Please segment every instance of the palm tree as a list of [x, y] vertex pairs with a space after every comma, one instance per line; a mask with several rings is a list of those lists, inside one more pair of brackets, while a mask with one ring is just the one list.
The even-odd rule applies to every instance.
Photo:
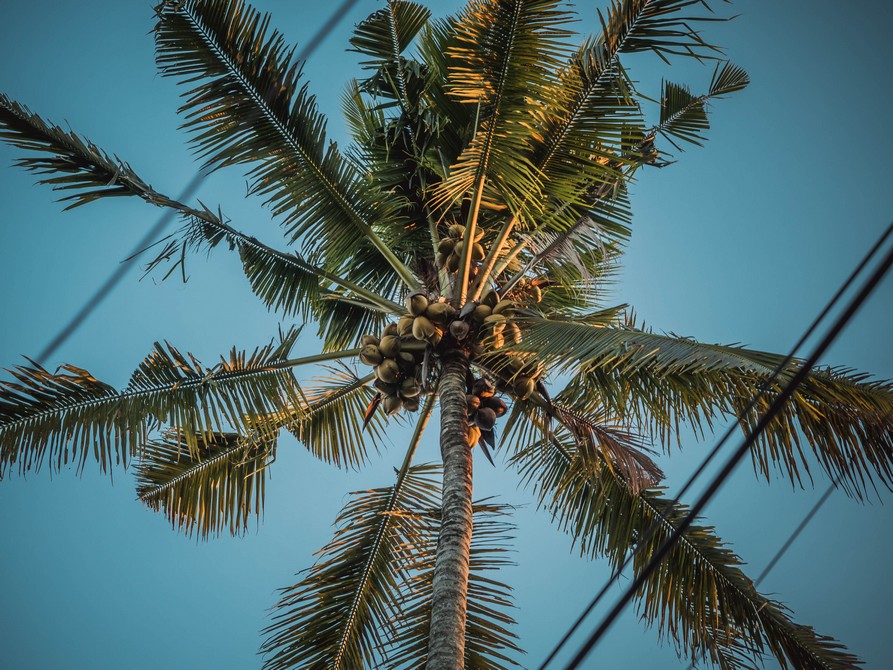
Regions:
[[[251, 286], [264, 303], [290, 321], [317, 324], [323, 352], [295, 359], [290, 353], [299, 329], [284, 328], [277, 341], [249, 353], [235, 350], [211, 367], [167, 344], [156, 346], [120, 391], [69, 365], [53, 373], [33, 363], [17, 367], [0, 396], [0, 474], [97, 460], [104, 471], [135, 461], [140, 498], [188, 533], [240, 532], [262, 508], [264, 479], [282, 429], [293, 431], [312, 453], [338, 466], [359, 467], [387, 422], [412, 417], [415, 427], [393, 486], [356, 494], [340, 515], [336, 535], [299, 583], [285, 589], [263, 647], [269, 667], [507, 667], [518, 647], [509, 627], [509, 588], [492, 577], [510, 533], [504, 507], [472, 499], [472, 454], [498, 448], [554, 519], [588, 555], [607, 557], [616, 568], [634, 547], [638, 570], [686, 511], [663, 493], [648, 444], [672, 442], [682, 421], [705, 429], [722, 417], [735, 416], [746, 429], [798, 366], [795, 361], [774, 375], [783, 357], [733, 346], [709, 345], [644, 329], [625, 306], [606, 305], [600, 289], [616, 269], [631, 228], [626, 185], [640, 167], [665, 164], [657, 145], [699, 144], [705, 135], [708, 102], [744, 88], [748, 77], [697, 32], [706, 17], [694, 0], [628, 0], [606, 8], [601, 35], [572, 47], [567, 14], [554, 2], [474, 2], [450, 20], [434, 20], [420, 4], [393, 1], [357, 27], [351, 46], [364, 57], [369, 76], [349, 87], [343, 105], [356, 142], [345, 154], [325, 142], [325, 125], [290, 49], [265, 17], [237, 0], [201, 0], [160, 4], [155, 32], [160, 70], [188, 84], [182, 113], [208, 168], [246, 163], [253, 188], [279, 218], [294, 249], [283, 252], [239, 231], [218, 209], [180, 203], [150, 187], [128, 164], [0, 96], [0, 136], [30, 154], [19, 163], [64, 193], [71, 208], [102, 197], [132, 195], [182, 214], [183, 225], [149, 265], [172, 273], [192, 253], [226, 244], [239, 253]], [[851, 667], [857, 660], [838, 643], [792, 621], [781, 604], [762, 596], [738, 567], [738, 559], [709, 528], [692, 527], [639, 596], [642, 614], [675, 641], [681, 655], [733, 668], [770, 654], [795, 668]], [[822, 467], [858, 498], [875, 483], [890, 485], [892, 387], [845, 370], [817, 369], [753, 454], [760, 473], [779, 469], [795, 483], [809, 473], [808, 444]], [[711, 61], [716, 67], [709, 89], [699, 96], [680, 84], [664, 83], [657, 125], [645, 125], [639, 95], [620, 58], [642, 51]], [[440, 403], [442, 468], [412, 462], [436, 403]], [[315, 382], [298, 383], [297, 366], [327, 364]], [[365, 375], [339, 363], [358, 358], [373, 369]], [[756, 390], [765, 391], [761, 404], [744, 412]]]

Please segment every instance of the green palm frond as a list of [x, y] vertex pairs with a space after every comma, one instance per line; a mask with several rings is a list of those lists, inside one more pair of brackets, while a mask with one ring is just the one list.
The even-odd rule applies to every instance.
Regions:
[[682, 148], [672, 140], [680, 140], [700, 146], [703, 141], [703, 132], [709, 128], [706, 107], [708, 101], [745, 88], [749, 83], [749, 78], [745, 71], [730, 62], [717, 64], [707, 93], [696, 97], [687, 86], [667, 82], [663, 83], [659, 123], [653, 130], [665, 137], [678, 148]]
[[210, 440], [205, 436], [199, 437], [197, 448], [191, 451], [180, 432], [172, 429], [158, 439], [152, 440], [144, 447], [136, 467], [137, 495], [147, 507], [164, 513], [174, 529], [206, 539], [227, 529], [233, 536], [246, 532], [251, 518], [259, 519], [263, 512], [266, 468], [275, 459], [276, 439], [254, 440], [232, 433], [213, 433]]
[[384, 69], [383, 73], [390, 77], [392, 72], [394, 81], [392, 87], [405, 110], [408, 106], [406, 95], [406, 83], [400, 56], [425, 27], [431, 15], [430, 10], [422, 5], [405, 0], [388, 0], [387, 7], [377, 10], [366, 19], [356, 26], [350, 42], [354, 50], [370, 59], [363, 62], [365, 68], [377, 70]]
[[303, 385], [303, 401], [292, 409], [267, 418], [273, 425], [284, 426], [318, 458], [340, 467], [357, 467], [365, 463], [367, 457], [368, 441], [377, 444], [381, 434], [381, 416], [378, 412], [372, 419], [364, 432], [363, 419], [366, 407], [371, 399], [377, 392], [368, 386], [374, 379], [374, 374], [360, 378], [349, 368], [345, 366], [340, 368], [330, 368], [328, 374]]
[[269, 670], [300, 667], [322, 667], [340, 670], [382, 666], [375, 663], [399, 616], [397, 605], [411, 554], [427, 540], [422, 534], [425, 523], [420, 516], [436, 504], [439, 487], [436, 479], [437, 467], [410, 465], [435, 403], [432, 395], [423, 407], [394, 486], [354, 493], [336, 521], [335, 538], [319, 552], [321, 557], [298, 584], [283, 590], [272, 624], [264, 631], [269, 636], [260, 650], [268, 657], [264, 665]]
[[[662, 335], [626, 326], [600, 327], [554, 320], [529, 312], [519, 317], [525, 334], [520, 350], [535, 351], [542, 361], [579, 374], [561, 396], [571, 405], [595, 410], [602, 406], [612, 414], [655, 432], [666, 444], [684, 420], [696, 428], [711, 427], [716, 419], [738, 416], [743, 429], [750, 429], [796, 369], [798, 362], [793, 360], [774, 382], [770, 379], [785, 357], [735, 346], [700, 343], [690, 338]], [[753, 458], [761, 473], [769, 478], [773, 465], [796, 484], [811, 471], [801, 442], [806, 441], [829, 476], [839, 478], [848, 492], [860, 498], [875, 481], [889, 487], [893, 481], [893, 385], [844, 369], [815, 369], [775, 421], [761, 434], [753, 448]], [[745, 416], [741, 416], [749, 401], [763, 390], [763, 399]]]
[[[514, 604], [510, 588], [495, 578], [494, 573], [511, 564], [506, 547], [512, 541], [515, 528], [507, 519], [510, 511], [508, 507], [480, 500], [473, 505], [474, 525], [470, 554], [464, 667], [477, 670], [501, 670], [520, 666], [514, 657], [523, 653], [517, 644], [517, 637], [509, 628], [515, 624], [510, 612]], [[380, 667], [390, 670], [412, 670], [426, 666], [431, 613], [431, 599], [439, 514], [439, 510], [429, 511], [425, 542], [413, 553], [409, 577], [404, 587], [395, 631], [385, 651], [385, 662]]]
[[[536, 104], [544, 102], [553, 82], [553, 72], [567, 54], [563, 39], [568, 33], [561, 28], [569, 16], [559, 9], [556, 0], [480, 0], [469, 4], [454, 23], [456, 42], [449, 52], [448, 92], [464, 103], [477, 106], [480, 125], [470, 143], [451, 168], [449, 177], [440, 189], [435, 202], [454, 202], [465, 196], [473, 197], [471, 221], [477, 217], [474, 211], [484, 197], [491, 201], [505, 203], [513, 213], [539, 189], [538, 176], [525, 157], [537, 109]], [[483, 190], [486, 185], [490, 186], [486, 196]]]
[[326, 265], [335, 267], [348, 260], [360, 239], [368, 239], [407, 285], [414, 288], [418, 281], [372, 229], [376, 224], [390, 223], [399, 204], [384, 194], [369, 189], [332, 143], [326, 147], [325, 122], [306, 86], [299, 87], [300, 67], [280, 32], [269, 30], [269, 15], [262, 15], [241, 0], [188, 0], [160, 5], [155, 29], [157, 61], [163, 75], [177, 77], [191, 86], [181, 110], [187, 116], [185, 127], [194, 133], [194, 145], [210, 167], [253, 163], [249, 175], [253, 181], [253, 191], [264, 197], [275, 214], [280, 216], [293, 241], [302, 238], [307, 252], [325, 250]]
[[[819, 670], [851, 668], [858, 660], [838, 642], [790, 620], [784, 605], [760, 595], [740, 568], [741, 561], [707, 526], [691, 525], [638, 595], [641, 615], [673, 640], [682, 654], [694, 660], [706, 658], [725, 667], [734, 667], [736, 657], [773, 653], [784, 668]], [[541, 504], [563, 530], [571, 534], [584, 556], [607, 556], [617, 569], [632, 549], [639, 548], [633, 562], [633, 571], [638, 573], [686, 515], [687, 509], [665, 497], [658, 489], [635, 493], [618, 473], [578, 454], [573, 436], [560, 427], [553, 432], [517, 451], [512, 460], [527, 485], [533, 489]]]
[[40, 175], [39, 183], [68, 194], [59, 199], [67, 204], [66, 211], [102, 198], [135, 195], [155, 205], [167, 204], [169, 200], [156, 192], [135, 173], [128, 163], [108, 154], [90, 141], [45, 120], [22, 105], [0, 93], [0, 139], [20, 149], [37, 155], [16, 160], [15, 165]]
[[71, 462], [80, 470], [92, 452], [104, 472], [113, 461], [126, 465], [153, 429], [164, 423], [179, 428], [190, 446], [197, 449], [199, 435], [212, 440], [212, 433], [236, 429], [251, 432], [258, 420], [289, 402], [300, 405], [299, 387], [291, 369], [296, 366], [356, 355], [356, 350], [291, 359], [287, 358], [298, 332], [289, 330], [278, 342], [257, 349], [251, 355], [233, 349], [229, 357], [211, 368], [169, 345], [158, 344], [133, 374], [127, 386], [121, 392], [95, 379], [88, 371], [64, 365], [54, 374], [33, 363], [10, 371], [16, 381], [0, 381], [0, 473], [17, 463], [21, 472], [39, 469], [46, 460], [55, 472]]

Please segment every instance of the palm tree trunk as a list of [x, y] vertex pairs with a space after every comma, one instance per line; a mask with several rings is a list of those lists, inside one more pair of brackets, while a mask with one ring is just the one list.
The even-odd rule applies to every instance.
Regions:
[[468, 426], [466, 396], [466, 376], [469, 361], [460, 351], [442, 357], [443, 366], [439, 389], [441, 412], [441, 431], [440, 442], [444, 468], [443, 483], [442, 519], [437, 549], [433, 583], [433, 594], [427, 670], [462, 670], [464, 663], [466, 608], [470, 547], [472, 531], [472, 465], [471, 450], [468, 443]]

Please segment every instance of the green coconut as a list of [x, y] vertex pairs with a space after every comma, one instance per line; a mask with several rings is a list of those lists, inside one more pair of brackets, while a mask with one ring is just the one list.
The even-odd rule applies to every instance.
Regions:
[[444, 238], [440, 240], [437, 248], [437, 252], [447, 255], [452, 252], [455, 246], [455, 240], [451, 238]]
[[366, 365], [373, 366], [379, 365], [383, 360], [383, 356], [379, 348], [374, 344], [368, 344], [361, 348], [359, 356], [360, 361]]
[[429, 340], [436, 332], [436, 328], [430, 319], [424, 316], [418, 316], [413, 320], [412, 334], [415, 339], [425, 341]]
[[397, 381], [399, 374], [399, 367], [396, 361], [392, 359], [385, 359], [381, 364], [376, 367], [375, 371], [378, 378], [385, 382], [393, 384]]
[[364, 335], [361, 340], [361, 346], [372, 345], [378, 345], [380, 341], [377, 337], [370, 335]]
[[382, 406], [386, 414], [389, 416], [396, 414], [402, 406], [403, 402], [399, 396], [386, 396], [382, 402]]

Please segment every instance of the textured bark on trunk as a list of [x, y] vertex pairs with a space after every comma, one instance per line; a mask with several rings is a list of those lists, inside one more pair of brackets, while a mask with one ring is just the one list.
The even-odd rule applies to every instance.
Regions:
[[462, 353], [443, 357], [443, 367], [439, 387], [441, 414], [441, 429], [440, 442], [444, 467], [443, 484], [442, 521], [438, 542], [433, 582], [433, 594], [427, 670], [463, 670], [464, 664], [466, 609], [470, 544], [472, 532], [472, 461], [468, 438], [466, 396], [466, 375], [468, 360]]

